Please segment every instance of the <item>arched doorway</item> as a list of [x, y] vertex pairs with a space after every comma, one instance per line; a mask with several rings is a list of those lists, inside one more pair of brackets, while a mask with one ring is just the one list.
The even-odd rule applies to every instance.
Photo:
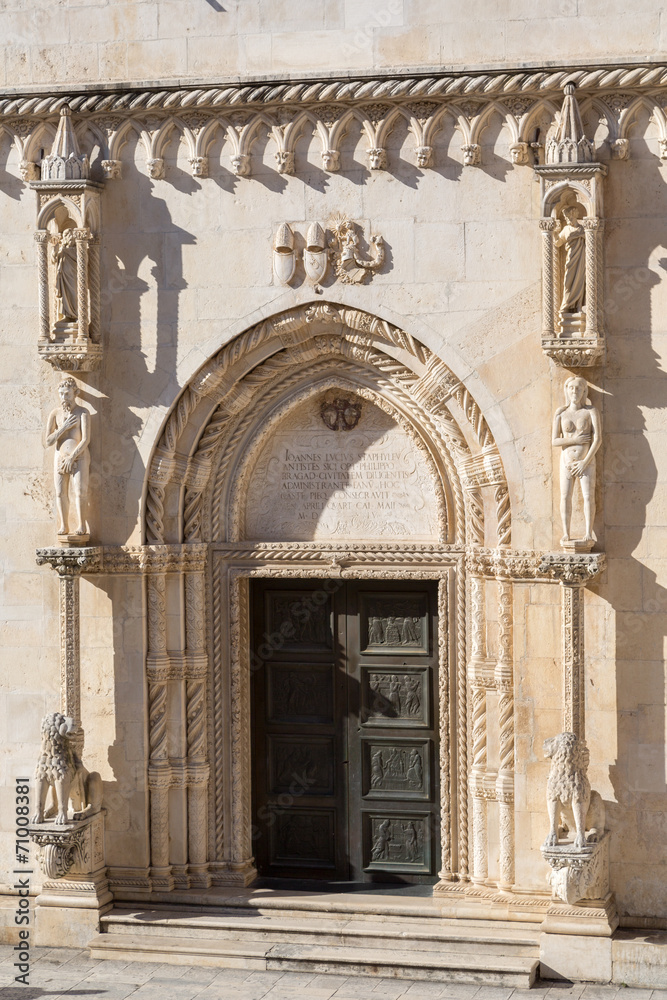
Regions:
[[[468, 874], [468, 799], [465, 558], [470, 546], [510, 542], [509, 498], [500, 457], [483, 415], [465, 387], [438, 357], [403, 331], [361, 311], [319, 304], [287, 312], [257, 325], [222, 349], [190, 382], [166, 422], [151, 463], [145, 505], [146, 542], [159, 548], [178, 544], [192, 559], [181, 574], [153, 572], [148, 576], [149, 640], [147, 663], [150, 696], [151, 874], [154, 885], [246, 884], [254, 879], [251, 681], [258, 659], [252, 638], [251, 581], [365, 581], [364, 594], [379, 593], [389, 580], [406, 596], [414, 582], [431, 589], [439, 627], [433, 634], [434, 719], [432, 765], [437, 774], [440, 877], [445, 880]], [[180, 713], [185, 722], [181, 753], [188, 763], [179, 781], [174, 780], [167, 721]], [[179, 600], [184, 621], [183, 655], [178, 663], [168, 653], [162, 618], [176, 620]], [[366, 820], [366, 861], [381, 849], [379, 830]], [[408, 636], [405, 607], [401, 615], [367, 613], [363, 626], [367, 647], [373, 619], [400, 618]], [[401, 819], [412, 852], [412, 819]], [[378, 694], [389, 697], [376, 676]], [[373, 752], [360, 744], [360, 758]]]

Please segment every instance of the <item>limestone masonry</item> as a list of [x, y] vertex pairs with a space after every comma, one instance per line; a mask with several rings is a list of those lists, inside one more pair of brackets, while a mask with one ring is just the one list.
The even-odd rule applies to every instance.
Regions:
[[657, 0], [435, 3], [430, 0], [245, 0], [7, 1], [0, 11], [0, 284], [2, 596], [1, 638], [0, 937], [7, 944], [85, 947], [100, 957], [531, 987], [537, 977], [667, 987], [667, 418], [667, 181], [667, 21]]

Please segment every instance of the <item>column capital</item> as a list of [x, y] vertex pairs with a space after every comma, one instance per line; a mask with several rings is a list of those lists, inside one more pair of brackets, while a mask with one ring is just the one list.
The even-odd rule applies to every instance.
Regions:
[[36, 550], [36, 559], [37, 565], [49, 564], [60, 576], [77, 576], [100, 571], [102, 559], [102, 547], [97, 546], [75, 547], [55, 547], [41, 548]]

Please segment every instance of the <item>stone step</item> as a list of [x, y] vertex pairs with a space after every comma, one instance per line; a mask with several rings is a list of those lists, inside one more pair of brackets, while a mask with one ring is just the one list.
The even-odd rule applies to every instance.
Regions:
[[409, 923], [395, 919], [350, 919], [349, 915], [332, 919], [331, 914], [309, 916], [309, 920], [290, 918], [279, 912], [270, 916], [249, 914], [189, 913], [177, 910], [124, 911], [116, 909], [101, 919], [103, 932], [113, 935], [131, 934], [140, 937], [169, 934], [188, 939], [204, 936], [224, 940], [247, 940], [367, 948], [405, 948], [406, 944], [425, 952], [446, 950], [473, 954], [483, 947], [508, 956], [536, 957], [538, 949], [538, 935], [497, 924], [483, 928], [472, 928], [465, 922], [443, 925], [441, 921], [412, 919]]
[[393, 949], [330, 946], [296, 943], [243, 940], [239, 941], [221, 940], [217, 937], [185, 939], [177, 932], [172, 934], [150, 935], [103, 933], [96, 936], [88, 945], [92, 959], [110, 959], [130, 961], [145, 961], [271, 971], [292, 971], [353, 976], [369, 976], [439, 982], [455, 982], [529, 988], [535, 983], [539, 963], [536, 958], [491, 953], [480, 947], [475, 953], [421, 951], [415, 948]]

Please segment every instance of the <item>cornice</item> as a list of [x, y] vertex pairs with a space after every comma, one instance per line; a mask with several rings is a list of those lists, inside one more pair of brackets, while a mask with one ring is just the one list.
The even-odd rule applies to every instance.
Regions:
[[481, 70], [477, 72], [406, 73], [350, 78], [343, 75], [327, 79], [276, 80], [214, 84], [173, 83], [131, 87], [121, 84], [84, 91], [80, 88], [52, 89], [48, 92], [0, 93], [0, 116], [45, 116], [58, 113], [66, 103], [76, 114], [125, 113], [147, 110], [152, 112], [203, 109], [208, 110], [292, 104], [301, 106], [337, 102], [352, 104], [381, 99], [398, 101], [480, 97], [489, 100], [513, 95], [540, 97], [560, 95], [565, 82], [573, 82], [581, 92], [601, 92], [622, 89], [638, 93], [652, 91], [667, 85], [667, 64], [644, 62], [640, 64], [625, 64]]

